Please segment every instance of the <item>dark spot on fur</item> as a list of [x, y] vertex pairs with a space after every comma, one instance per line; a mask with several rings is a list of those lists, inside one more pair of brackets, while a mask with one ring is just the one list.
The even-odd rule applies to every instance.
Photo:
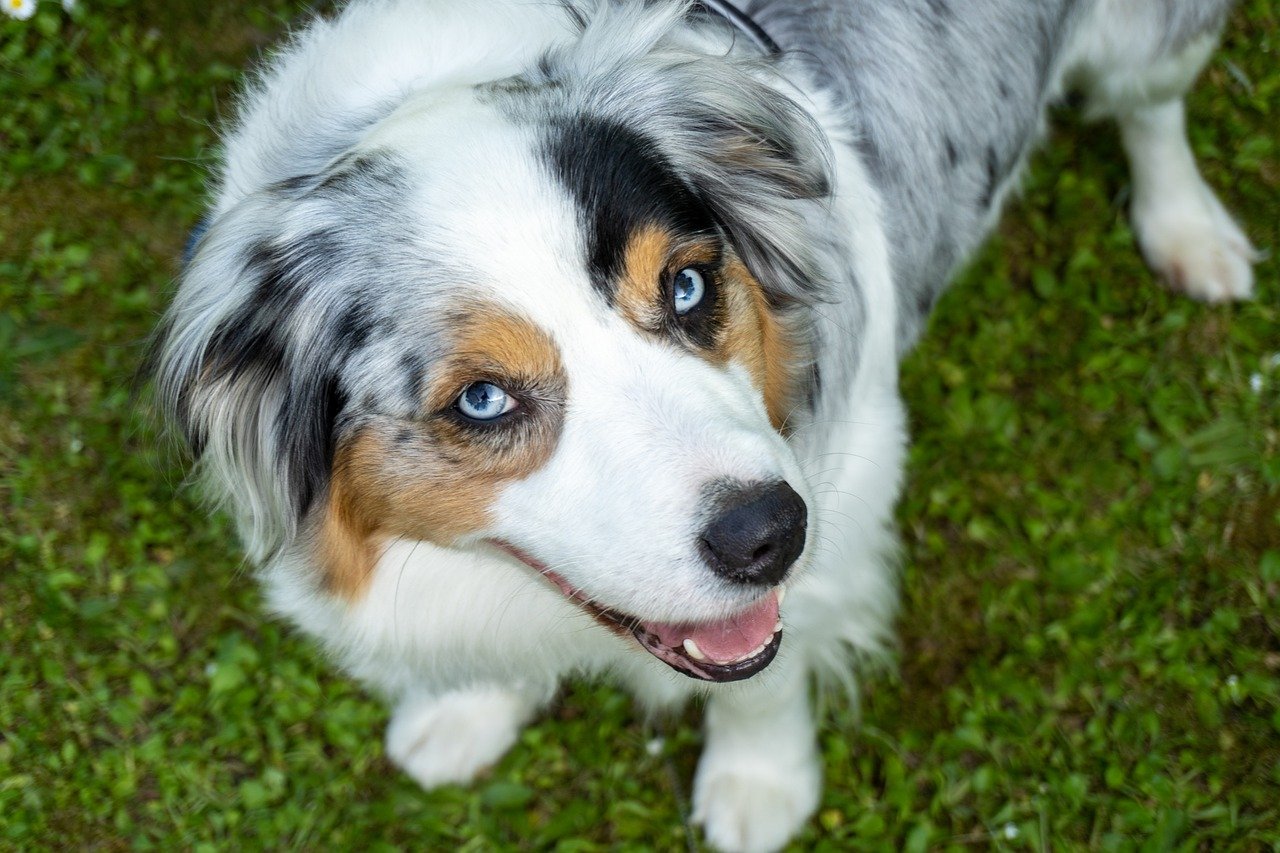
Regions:
[[406, 427], [402, 427], [395, 433], [395, 442], [399, 445], [405, 445], [411, 443], [415, 437], [415, 433], [410, 429]]
[[403, 392], [416, 411], [421, 404], [427, 370], [427, 366], [424, 358], [415, 354], [405, 354], [400, 358], [400, 367], [403, 377]]
[[926, 290], [917, 294], [916, 299], [916, 308], [917, 312], [922, 318], [928, 315], [931, 311], [934, 305], [934, 300], [935, 294], [931, 291]]
[[363, 196], [367, 195], [367, 188], [371, 185], [402, 187], [404, 183], [403, 175], [390, 156], [373, 153], [361, 153], [339, 161], [316, 187], [317, 191], [329, 195], [339, 195], [354, 193]]
[[[287, 367], [289, 334], [309, 282], [330, 271], [337, 258], [333, 235], [322, 231], [282, 244], [265, 242], [254, 245], [247, 254], [246, 275], [258, 278], [252, 293], [237, 310], [220, 323], [209, 339], [203, 369], [207, 374], [202, 381], [222, 380], [245, 383], [264, 389], [279, 382], [284, 384], [274, 426], [282, 475], [298, 501], [297, 508], [300, 517], [327, 480], [332, 454], [332, 425], [347, 403], [335, 376], [316, 370], [289, 371]], [[334, 326], [340, 336], [345, 335], [348, 343], [368, 333], [357, 313], [350, 310]], [[193, 444], [203, 443], [201, 436]]]
[[991, 205], [999, 180], [999, 165], [998, 154], [993, 146], [988, 146], [985, 153], [985, 185], [979, 201], [979, 207], [985, 209]]
[[537, 58], [536, 67], [538, 73], [544, 80], [548, 80], [552, 78], [554, 71], [551, 57], [548, 53], [544, 53]]
[[200, 219], [190, 232], [185, 243], [182, 256], [182, 263], [184, 267], [190, 264], [193, 258], [201, 240], [209, 228], [210, 224], [208, 215]]
[[805, 398], [807, 406], [811, 411], [815, 408], [822, 391], [822, 379], [821, 370], [819, 364], [815, 361], [812, 365], [809, 372], [809, 380]]
[[855, 139], [855, 146], [861, 155], [864, 166], [877, 182], [884, 183], [888, 173], [888, 164], [874, 140], [867, 134], [859, 134]]
[[371, 315], [366, 305], [360, 299], [354, 299], [343, 311], [336, 322], [333, 331], [335, 348], [346, 354], [354, 353], [365, 345], [378, 323]]
[[1002, 79], [997, 82], [998, 93], [1001, 99], [1008, 100], [1012, 94], [1010, 87], [1005, 80]]
[[934, 32], [941, 36], [946, 34], [952, 11], [947, 0], [927, 0], [929, 11], [929, 22]]
[[958, 152], [956, 148], [954, 140], [948, 135], [944, 135], [944, 147], [948, 165], [953, 169], [957, 166], [959, 158]]
[[269, 381], [283, 370], [285, 354], [284, 334], [302, 295], [303, 289], [287, 256], [287, 252], [276, 245], [264, 242], [251, 246], [245, 263], [246, 273], [257, 280], [251, 295], [237, 310], [221, 321], [210, 338], [204, 364], [214, 377], [237, 379], [247, 372], [253, 372], [260, 381]]
[[299, 197], [309, 191], [319, 180], [317, 176], [308, 174], [294, 176], [280, 180], [270, 185], [268, 191], [291, 198]]

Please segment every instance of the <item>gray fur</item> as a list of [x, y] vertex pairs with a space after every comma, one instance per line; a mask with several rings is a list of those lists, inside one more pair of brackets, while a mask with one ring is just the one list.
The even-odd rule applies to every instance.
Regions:
[[408, 418], [417, 413], [423, 365], [442, 349], [447, 324], [439, 309], [456, 279], [427, 251], [401, 206], [410, 189], [406, 174], [390, 155], [343, 159], [316, 175], [299, 175], [248, 196], [214, 221], [195, 247], [179, 290], [156, 339], [155, 374], [159, 398], [170, 421], [178, 425], [213, 488], [240, 522], [253, 559], [262, 560], [292, 537], [315, 500], [325, 494], [334, 446], [372, 411]]
[[[1099, 0], [759, 0], [748, 7], [768, 31], [821, 86], [833, 93], [884, 200], [899, 303], [899, 350], [907, 350], [919, 336], [931, 309], [960, 262], [971, 253], [991, 227], [1001, 199], [1037, 137], [1048, 102], [1056, 95], [1057, 74], [1076, 24]], [[1140, 8], [1165, 50], [1176, 50], [1191, 38], [1220, 27], [1231, 0], [1161, 0]]]

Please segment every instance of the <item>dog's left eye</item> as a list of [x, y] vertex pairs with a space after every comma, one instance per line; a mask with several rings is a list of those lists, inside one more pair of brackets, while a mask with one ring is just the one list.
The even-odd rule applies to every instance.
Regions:
[[458, 411], [467, 418], [474, 421], [485, 422], [493, 421], [516, 408], [516, 400], [502, 388], [490, 382], [476, 382], [466, 387], [459, 396], [456, 404]]
[[685, 315], [699, 304], [704, 298], [706, 291], [706, 282], [702, 273], [693, 268], [683, 268], [675, 275], [672, 287], [672, 295], [674, 308], [677, 315]]

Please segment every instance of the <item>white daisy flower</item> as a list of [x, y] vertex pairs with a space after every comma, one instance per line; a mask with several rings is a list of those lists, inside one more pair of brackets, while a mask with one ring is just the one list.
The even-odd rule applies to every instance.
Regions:
[[26, 20], [31, 18], [35, 14], [37, 6], [36, 0], [0, 0], [0, 6], [6, 15], [19, 20]]

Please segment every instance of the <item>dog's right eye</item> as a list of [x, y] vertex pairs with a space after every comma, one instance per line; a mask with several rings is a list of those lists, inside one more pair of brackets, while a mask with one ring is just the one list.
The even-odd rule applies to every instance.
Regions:
[[473, 421], [482, 422], [492, 422], [516, 408], [516, 400], [502, 388], [490, 382], [476, 382], [466, 387], [457, 399], [456, 407], [463, 416]]

